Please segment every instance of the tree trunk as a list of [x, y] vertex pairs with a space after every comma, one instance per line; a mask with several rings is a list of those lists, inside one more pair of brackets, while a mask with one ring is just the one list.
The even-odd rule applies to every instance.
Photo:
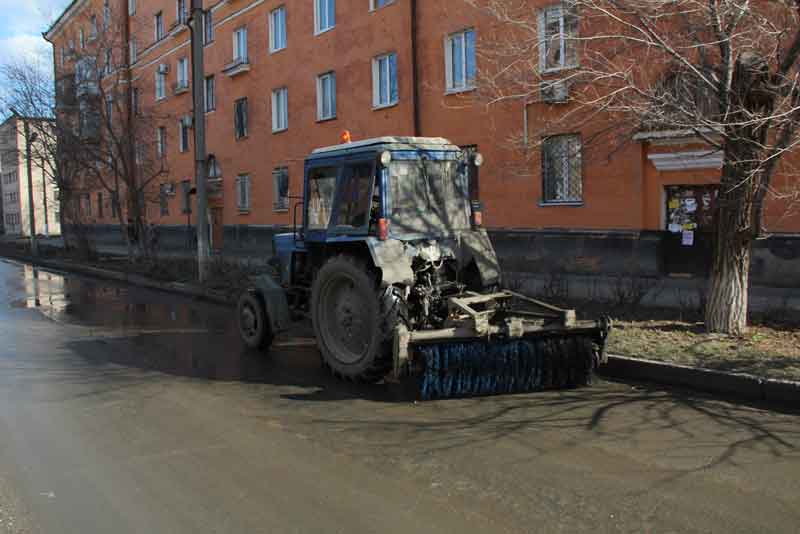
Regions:
[[748, 288], [750, 261], [750, 243], [742, 243], [737, 239], [728, 237], [727, 239], [718, 239], [714, 246], [713, 255], [705, 313], [705, 323], [707, 331], [737, 335], [743, 334], [747, 326], [748, 294]]

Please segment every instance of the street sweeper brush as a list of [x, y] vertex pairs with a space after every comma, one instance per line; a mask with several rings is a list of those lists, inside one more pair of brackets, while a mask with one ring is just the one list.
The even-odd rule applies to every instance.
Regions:
[[[518, 393], [579, 387], [590, 384], [596, 369], [605, 358], [605, 344], [611, 321], [577, 321], [573, 310], [564, 310], [515, 293], [505, 291], [486, 295], [470, 294], [451, 299], [451, 327], [438, 330], [409, 331], [401, 327], [396, 334], [395, 367], [400, 373], [402, 368], [415, 375], [419, 382], [419, 397], [423, 400]], [[527, 309], [514, 309], [512, 301], [525, 302]]]

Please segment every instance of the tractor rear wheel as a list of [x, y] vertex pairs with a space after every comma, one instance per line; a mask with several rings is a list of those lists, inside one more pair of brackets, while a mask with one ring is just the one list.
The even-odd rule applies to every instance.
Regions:
[[377, 276], [363, 261], [348, 255], [339, 255], [328, 260], [317, 273], [312, 287], [311, 306], [312, 323], [323, 362], [334, 374], [343, 378], [367, 382], [377, 382], [385, 376], [392, 366], [392, 343], [397, 314], [392, 306], [388, 305], [393, 299], [382, 298], [386, 293], [379, 290]]

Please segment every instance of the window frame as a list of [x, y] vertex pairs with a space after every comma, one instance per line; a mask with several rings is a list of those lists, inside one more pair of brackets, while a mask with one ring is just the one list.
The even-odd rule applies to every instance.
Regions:
[[[272, 172], [273, 184], [273, 212], [288, 212], [289, 208], [289, 190], [290, 186], [289, 179], [289, 170], [287, 166], [283, 166], [279, 167], [275, 167]], [[278, 180], [283, 178], [284, 176], [286, 180], [286, 197], [280, 197], [280, 186]], [[281, 202], [281, 198], [285, 199], [285, 201]]]
[[211, 9], [203, 11], [203, 45], [205, 46], [210, 44], [214, 42], [215, 36], [213, 18], [213, 13]]
[[[582, 140], [580, 133], [565, 133], [543, 137], [541, 145], [541, 185], [542, 189], [540, 206], [582, 206], [584, 202]], [[566, 192], [563, 198], [559, 199], [557, 194], [552, 198], [548, 198], [548, 191], [557, 188], [556, 184], [548, 188], [548, 180], [554, 180], [548, 176], [548, 157], [554, 157], [548, 155], [546, 145], [557, 140], [562, 140], [566, 143], [577, 142], [577, 149], [574, 154], [571, 154], [569, 145], [566, 149], [560, 147], [562, 161], [555, 162], [561, 167], [561, 174], [567, 178], [560, 185]], [[574, 188], [574, 181], [577, 181], [579, 196], [575, 197], [568, 196], [570, 190]], [[573, 163], [569, 157], [573, 156], [577, 157], [577, 163]], [[572, 176], [574, 171], [577, 176]]]
[[189, 58], [185, 56], [178, 59], [176, 69], [176, 89], [184, 89], [189, 87]]
[[166, 156], [167, 143], [166, 126], [159, 126], [156, 130], [156, 154], [160, 159], [164, 159]]
[[166, 94], [167, 76], [165, 71], [164, 73], [165, 64], [159, 64], [156, 71], [155, 76], [156, 85], [155, 90], [155, 97], [156, 101], [160, 101], [166, 99]]
[[154, 34], [155, 42], [158, 42], [165, 38], [163, 11], [159, 11], [154, 14]]
[[[232, 34], [233, 42], [233, 63], [249, 63], [248, 52], [247, 25], [241, 26], [235, 29]], [[244, 35], [243, 41], [244, 43], [243, 48], [244, 54], [241, 53], [239, 39], [239, 35]]]
[[[236, 99], [234, 103], [234, 122], [235, 138], [236, 140], [245, 139], [248, 137], [248, 98], [243, 96], [242, 98]], [[239, 111], [241, 105], [244, 109], [240, 117], [240, 113]]]
[[236, 194], [237, 208], [240, 213], [248, 213], [251, 209], [252, 189], [252, 184], [250, 174], [246, 173], [243, 173], [236, 176]]
[[[466, 92], [471, 91], [476, 89], [477, 64], [476, 43], [476, 32], [474, 28], [470, 27], [450, 34], [446, 36], [444, 41], [445, 55], [445, 92], [448, 94]], [[462, 79], [461, 84], [456, 84], [454, 68], [456, 59], [453, 52], [453, 45], [456, 39], [461, 40], [461, 57], [458, 58], [461, 65]], [[468, 56], [467, 35], [471, 33], [473, 36], [473, 63], [475, 67], [475, 76], [471, 80], [468, 75]]]
[[397, 1], [395, 0], [370, 0], [370, 12], [375, 11], [389, 6], [393, 4]]
[[[275, 8], [269, 12], [269, 53], [275, 53], [286, 49], [288, 45], [287, 34], [287, 18], [286, 20], [287, 10], [286, 5], [284, 4]], [[276, 32], [276, 24], [275, 15], [282, 14], [281, 21], [281, 27], [282, 33]], [[282, 41], [276, 46], [276, 36], [282, 37]]]
[[[336, 4], [335, 0], [314, 0], [314, 35], [317, 36], [332, 30], [336, 27]], [[332, 5], [332, 21], [328, 21], [329, 25], [323, 28], [322, 25], [322, 19], [321, 15], [323, 2], [326, 8], [325, 10], [326, 16], [331, 16], [331, 8], [328, 6]]]
[[128, 0], [128, 12], [129, 16], [132, 16], [136, 14], [136, 0]]
[[272, 90], [272, 133], [279, 133], [288, 130], [288, 87], [284, 86]]
[[179, 152], [184, 153], [189, 151], [190, 139], [188, 122], [187, 117], [182, 117], [184, 118], [179, 119]]
[[[373, 110], [377, 110], [394, 106], [398, 104], [400, 99], [399, 90], [399, 83], [397, 57], [397, 52], [388, 52], [374, 57], [372, 62], [373, 80]], [[380, 92], [382, 87], [381, 78], [383, 71], [381, 64], [382, 60], [386, 60], [386, 72], [387, 76], [386, 83], [387, 102], [381, 102], [380, 97]], [[392, 74], [394, 74], [394, 80], [397, 91], [396, 97], [392, 99]], [[392, 56], [394, 58], [393, 69], [391, 60]]]
[[[215, 111], [216, 107], [216, 102], [215, 79], [214, 74], [204, 77], [204, 112], [209, 113]], [[210, 83], [210, 92], [209, 89], [209, 81]]]
[[[335, 71], [328, 71], [317, 76], [317, 121], [321, 122], [322, 121], [332, 120], [337, 118], [337, 94], [336, 75]], [[329, 107], [331, 112], [328, 116], [324, 115], [325, 100], [324, 87], [324, 79], [330, 79], [331, 81], [332, 91], [330, 97]]]
[[[559, 3], [541, 8], [538, 13], [538, 36], [539, 68], [541, 73], [553, 73], [578, 67], [580, 63], [577, 50], [573, 50], [574, 63], [567, 60], [568, 52], [568, 39], [566, 31], [567, 12], [569, 11], [569, 7], [562, 3]], [[547, 67], [547, 44], [549, 40], [546, 32], [548, 16], [553, 12], [557, 13], [559, 24], [559, 55], [560, 65], [552, 67]], [[573, 15], [575, 18], [575, 35], [577, 36], [580, 22], [576, 11]]]
[[176, 24], [186, 24], [189, 15], [188, 11], [188, 7], [187, 0], [175, 0], [176, 10]]

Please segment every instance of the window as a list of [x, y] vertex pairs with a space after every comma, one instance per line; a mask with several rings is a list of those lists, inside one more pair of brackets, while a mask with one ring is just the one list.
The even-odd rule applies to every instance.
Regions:
[[270, 52], [275, 52], [286, 48], [286, 9], [284, 5], [271, 11], [269, 19], [269, 25], [270, 39], [269, 48]]
[[476, 63], [475, 34], [474, 30], [466, 30], [447, 37], [445, 44], [446, 76], [447, 91], [459, 91], [474, 88], [476, 75]]
[[332, 29], [335, 25], [335, 0], [314, 0], [315, 35]]
[[113, 120], [113, 98], [111, 95], [107, 95], [105, 99], [105, 106], [106, 120], [110, 125]]
[[115, 190], [111, 195], [111, 207], [112, 217], [114, 218], [118, 217], [119, 211], [119, 199], [118, 194]]
[[191, 199], [192, 189], [191, 180], [183, 180], [181, 183], [182, 201], [181, 213], [185, 214], [191, 214]]
[[103, 31], [108, 30], [110, 23], [110, 8], [108, 0], [104, 0], [103, 11]]
[[397, 57], [395, 53], [391, 53], [374, 58], [373, 63], [373, 105], [375, 108], [388, 106], [396, 104], [398, 100], [397, 65]]
[[134, 115], [139, 115], [139, 88], [133, 88], [131, 92], [131, 103], [132, 111]]
[[540, 70], [544, 72], [577, 66], [576, 40], [578, 31], [578, 20], [576, 12], [564, 5], [554, 5], [541, 10], [538, 17], [539, 35], [539, 54]]
[[237, 206], [240, 211], [248, 211], [250, 208], [250, 176], [245, 174], [246, 175], [239, 175], [236, 180], [237, 190]]
[[247, 136], [248, 111], [247, 98], [245, 97], [235, 101], [235, 115], [234, 119], [235, 125], [235, 138], [238, 139], [243, 138]]
[[176, 0], [176, 22], [179, 24], [185, 24], [187, 20], [188, 16], [186, 0]]
[[128, 0], [128, 11], [130, 16], [135, 15], [136, 11], [136, 0]]
[[85, 210], [85, 214], [89, 216], [93, 215], [92, 214], [92, 205], [90, 193], [86, 193], [83, 198], [84, 202]]
[[90, 20], [90, 40], [94, 40], [97, 36], [97, 20], [96, 15], [91, 15]]
[[581, 141], [579, 135], [559, 135], [545, 138], [542, 145], [542, 156], [543, 203], [569, 203], [582, 202], [582, 184]]
[[189, 84], [188, 79], [189, 73], [189, 69], [188, 58], [185, 57], [178, 60], [177, 69], [177, 84], [176, 88], [179, 89], [187, 88]]
[[111, 74], [113, 69], [112, 52], [109, 48], [104, 53], [104, 74], [107, 75]]
[[205, 112], [215, 111], [215, 80], [213, 75], [205, 77], [204, 90], [204, 94]]
[[284, 87], [272, 91], [272, 131], [277, 132], [285, 130], [288, 128], [288, 89]]
[[309, 170], [309, 184], [307, 209], [307, 228], [313, 230], [326, 229], [330, 221], [332, 207], [334, 198], [337, 175], [337, 167], [320, 167]]
[[336, 80], [335, 73], [330, 72], [318, 76], [317, 81], [317, 116], [318, 120], [324, 120], [331, 119], [336, 117]]
[[83, 28], [79, 28], [79, 43], [80, 49], [84, 49], [85, 47], [85, 33]]
[[214, 41], [214, 36], [213, 15], [211, 10], [203, 11], [203, 40], [204, 46]]
[[189, 133], [191, 122], [191, 116], [184, 116], [179, 122], [179, 151], [183, 153], [189, 150]]
[[169, 216], [169, 196], [171, 188], [170, 184], [160, 184], [159, 192], [160, 216]]
[[288, 210], [289, 205], [289, 201], [288, 197], [289, 193], [289, 176], [287, 167], [278, 167], [273, 170], [272, 177], [273, 175], [274, 196], [273, 209], [276, 211], [283, 211]]
[[137, 44], [136, 39], [132, 38], [129, 42], [129, 47], [130, 63], [132, 64], [137, 61], [138, 53]]
[[159, 41], [164, 38], [164, 26], [163, 15], [160, 11], [154, 15], [154, 22], [155, 40]]
[[103, 202], [103, 193], [101, 192], [97, 192], [97, 207], [98, 205], [97, 214], [98, 218], [103, 218], [103, 213], [104, 209]]
[[166, 155], [166, 142], [167, 144], [166, 128], [162, 126], [157, 128], [156, 142], [156, 146], [157, 154], [159, 158], [164, 158]]
[[60, 50], [60, 66], [63, 67], [64, 67], [66, 52], [64, 47], [61, 47]]
[[394, 0], [370, 0], [370, 10], [374, 10], [379, 9], [394, 2]]
[[247, 31], [246, 27], [240, 27], [234, 31], [233, 38], [233, 58], [234, 62], [246, 63], [248, 58], [247, 53]]
[[373, 167], [373, 162], [359, 162], [346, 165], [343, 170], [341, 192], [341, 197], [338, 203], [336, 222], [336, 227], [363, 228], [369, 221], [371, 191], [374, 180]]
[[156, 85], [155, 89], [156, 99], [159, 100], [166, 98], [166, 74], [167, 70], [166, 65], [162, 64], [159, 66], [155, 76]]

